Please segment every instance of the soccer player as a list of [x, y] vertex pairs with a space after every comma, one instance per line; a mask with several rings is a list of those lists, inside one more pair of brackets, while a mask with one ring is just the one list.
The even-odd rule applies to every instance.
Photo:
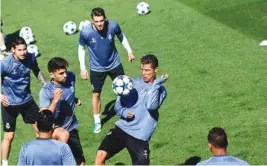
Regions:
[[85, 66], [85, 45], [87, 45], [90, 56], [90, 80], [92, 87], [92, 108], [94, 116], [94, 133], [98, 133], [101, 132], [101, 122], [100, 115], [101, 105], [100, 96], [105, 79], [108, 74], [113, 81], [118, 75], [124, 75], [124, 71], [122, 66], [120, 60], [119, 54], [115, 46], [115, 37], [116, 35], [128, 53], [128, 59], [131, 63], [135, 57], [129, 44], [119, 25], [115, 22], [110, 20], [106, 20], [105, 11], [101, 8], [93, 8], [91, 14], [92, 24], [85, 26], [80, 33], [78, 52], [79, 62], [80, 62], [81, 76], [82, 79], [88, 79], [88, 74], [87, 70]]
[[[55, 127], [53, 135], [53, 139], [54, 138], [66, 137], [66, 141], [70, 147], [71, 150], [78, 165], [85, 165], [85, 160], [77, 128], [78, 128], [78, 122], [74, 112], [75, 108], [75, 104], [80, 104], [80, 102], [75, 96], [75, 75], [72, 71], [67, 71], [68, 63], [66, 60], [60, 57], [53, 57], [48, 63], [48, 72], [50, 73], [51, 81], [41, 89], [39, 94], [40, 110], [47, 109], [51, 110], [54, 114], [55, 120]], [[65, 135], [67, 131], [68, 135]]]
[[55, 140], [52, 139], [52, 136], [54, 124], [54, 118], [53, 113], [49, 110], [44, 110], [40, 112], [40, 117], [38, 121], [37, 120], [37, 125], [39, 132], [39, 137], [34, 140], [27, 143], [22, 146], [19, 156], [19, 160], [17, 165], [72, 165], [76, 165], [76, 163], [73, 155], [69, 147], [66, 143]]
[[0, 20], [0, 24], [1, 28], [0, 33], [0, 52], [2, 52], [6, 50], [5, 39], [4, 40], [3, 27], [2, 29], [3, 25], [3, 22], [1, 18]]
[[159, 109], [166, 97], [167, 93], [165, 88], [161, 84], [165, 82], [168, 78], [168, 75], [166, 74], [156, 79], [156, 74], [158, 67], [158, 59], [153, 55], [149, 54], [141, 57], [141, 70], [142, 78], [133, 79], [133, 88], [128, 96], [118, 96], [115, 105], [115, 110], [117, 114], [121, 117], [115, 124], [115, 128], [111, 129], [104, 139], [99, 147], [98, 151], [96, 155], [95, 165], [103, 165], [105, 161], [126, 147], [131, 157], [133, 165], [149, 165], [150, 160], [149, 157], [150, 152], [149, 149], [149, 141], [156, 127], [158, 121], [159, 115]]
[[[34, 55], [26, 52], [26, 43], [24, 39], [18, 36], [12, 43], [11, 49], [12, 53], [1, 61], [1, 80], [2, 84], [1, 101], [1, 109], [3, 126], [4, 134], [2, 142], [2, 154], [1, 152], [2, 160], [2, 165], [8, 165], [8, 160], [12, 142], [14, 137], [16, 125], [16, 120], [18, 115], [21, 114], [25, 123], [34, 124], [38, 119], [39, 106], [35, 102], [32, 96], [30, 88], [30, 71], [32, 70], [35, 76], [45, 85], [45, 80], [42, 73], [39, 68], [36, 59]], [[37, 131], [36, 124], [35, 126], [35, 131]]]
[[212, 157], [207, 160], [201, 162], [196, 165], [249, 165], [247, 162], [240, 159], [234, 157], [228, 154], [227, 155], [227, 151], [228, 141], [227, 136], [223, 128], [217, 127], [215, 127], [210, 130], [207, 137], [208, 139], [208, 145], [210, 150], [213, 155], [213, 157]]

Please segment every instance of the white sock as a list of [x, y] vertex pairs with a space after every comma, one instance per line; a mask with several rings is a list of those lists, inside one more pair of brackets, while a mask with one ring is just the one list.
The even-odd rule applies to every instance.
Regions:
[[101, 123], [100, 116], [100, 114], [94, 114], [94, 119], [95, 123]]
[[2, 166], [8, 166], [8, 160], [2, 160]]

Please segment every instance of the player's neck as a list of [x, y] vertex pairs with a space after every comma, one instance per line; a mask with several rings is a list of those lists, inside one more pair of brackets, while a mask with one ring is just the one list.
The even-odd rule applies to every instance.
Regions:
[[216, 148], [212, 149], [212, 152], [214, 156], [220, 156], [227, 155], [227, 150], [223, 148], [217, 148], [215, 149]]
[[39, 137], [37, 138], [52, 138], [52, 132], [39, 132]]
[[57, 82], [52, 79], [51, 82], [56, 85], [63, 85]]

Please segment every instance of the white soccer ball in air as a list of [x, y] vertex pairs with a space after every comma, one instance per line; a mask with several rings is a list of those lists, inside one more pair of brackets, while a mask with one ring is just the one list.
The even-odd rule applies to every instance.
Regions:
[[28, 52], [35, 55], [35, 57], [38, 57], [40, 54], [39, 49], [36, 45], [32, 44], [31, 44], [27, 46], [27, 52]]
[[34, 42], [35, 40], [32, 30], [29, 26], [25, 26], [23, 27], [22, 27], [19, 33], [19, 36], [23, 38], [27, 44], [27, 45]]
[[81, 21], [79, 25], [79, 29], [80, 31], [86, 26], [91, 23], [89, 20], [83, 20], [85, 21]]
[[149, 4], [148, 4], [144, 2], [140, 2], [137, 6], [137, 8], [136, 9], [138, 14], [141, 15], [145, 15], [149, 13], [150, 12], [150, 8]]
[[120, 95], [128, 95], [133, 88], [133, 84], [131, 79], [128, 76], [124, 75], [120, 75], [114, 79], [112, 84], [112, 88], [115, 93], [115, 94]]
[[63, 25], [63, 29], [64, 33], [68, 35], [72, 35], [72, 34], [76, 33], [77, 29], [76, 25], [73, 21], [69, 21], [67, 22]]

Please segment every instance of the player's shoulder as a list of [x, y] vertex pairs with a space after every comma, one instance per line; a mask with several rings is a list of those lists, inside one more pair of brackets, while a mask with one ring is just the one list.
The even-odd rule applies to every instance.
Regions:
[[118, 27], [120, 25], [115, 21], [111, 20], [107, 20], [109, 27], [114, 28]]
[[74, 72], [72, 71], [67, 71], [67, 77], [71, 80], [75, 80], [76, 76]]
[[88, 35], [93, 32], [94, 32], [94, 30], [91, 22], [90, 24], [89, 24], [82, 28], [81, 32], [80, 33], [84, 35]]
[[233, 156], [229, 156], [234, 160], [240, 165], [250, 165], [245, 161], [243, 160]]

